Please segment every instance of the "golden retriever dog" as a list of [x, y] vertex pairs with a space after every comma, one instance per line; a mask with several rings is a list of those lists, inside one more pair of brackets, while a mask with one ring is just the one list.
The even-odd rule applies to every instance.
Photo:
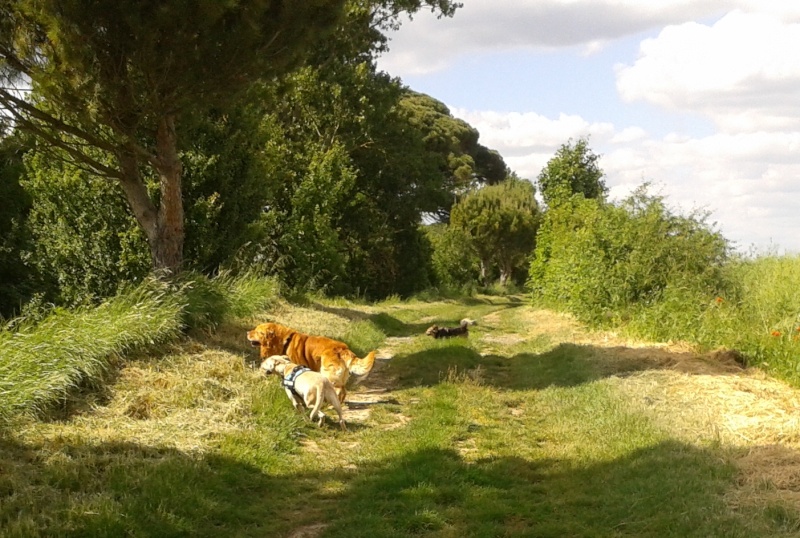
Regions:
[[329, 402], [337, 412], [342, 430], [347, 430], [338, 396], [331, 382], [321, 374], [303, 366], [292, 363], [286, 355], [274, 355], [262, 361], [260, 368], [266, 375], [276, 375], [282, 378], [282, 384], [288, 397], [297, 411], [301, 412], [305, 409], [311, 408], [310, 419], [315, 421], [315, 416], [319, 418], [317, 426], [321, 427], [326, 417], [322, 412], [321, 408], [325, 401]]
[[294, 363], [320, 373], [330, 380], [336, 390], [340, 403], [344, 402], [346, 395], [346, 386], [352, 375], [355, 384], [368, 376], [374, 365], [375, 359], [375, 351], [370, 352], [365, 358], [358, 358], [345, 343], [326, 337], [305, 334], [280, 324], [267, 322], [259, 325], [247, 333], [247, 339], [254, 346], [260, 347], [260, 356], [262, 360], [273, 355], [286, 355]]

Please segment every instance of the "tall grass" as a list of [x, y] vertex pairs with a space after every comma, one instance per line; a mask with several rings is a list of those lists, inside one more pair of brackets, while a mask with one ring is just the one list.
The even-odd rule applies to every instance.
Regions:
[[728, 289], [717, 296], [705, 296], [679, 289], [670, 290], [655, 304], [642, 307], [635, 311], [628, 327], [635, 334], [658, 339], [681, 339], [695, 342], [706, 348], [724, 347], [737, 350], [743, 354], [749, 364], [761, 367], [790, 382], [800, 385], [800, 256], [764, 256], [759, 258], [733, 261], [726, 268]]
[[96, 307], [87, 307], [71, 310], [56, 308], [38, 322], [22, 319], [12, 320], [0, 334], [0, 422], [19, 414], [36, 414], [62, 399], [68, 392], [106, 372], [113, 358], [135, 349], [163, 343], [176, 338], [186, 328], [206, 326], [230, 317], [241, 317], [262, 309], [277, 298], [278, 288], [274, 281], [249, 275], [236, 278], [227, 275], [211, 280], [196, 275], [171, 286], [153, 279]]
[[548, 211], [539, 234], [528, 286], [534, 300], [542, 305], [571, 312], [582, 321], [597, 326], [621, 325], [634, 335], [653, 340], [680, 340], [693, 342], [710, 349], [721, 347], [738, 350], [749, 364], [757, 365], [784, 379], [800, 385], [800, 257], [767, 255], [755, 258], [733, 256], [728, 242], [709, 222], [706, 212], [694, 212], [686, 216], [673, 213], [662, 197], [648, 194], [646, 184], [620, 203], [608, 203], [576, 197]]
[[22, 411], [38, 411], [57, 400], [82, 381], [103, 374], [112, 356], [121, 354], [137, 346], [162, 342], [176, 336], [181, 328], [182, 305], [179, 296], [170, 294], [164, 286], [151, 281], [135, 290], [121, 295], [95, 308], [84, 308], [70, 311], [57, 308], [39, 323], [20, 322], [15, 330], [0, 332], [0, 418], [8, 418], [11, 414]]
[[245, 274], [234, 276], [228, 273], [222, 273], [211, 280], [199, 274], [189, 273], [183, 277], [180, 283], [181, 292], [185, 294], [185, 322], [188, 327], [193, 328], [213, 326], [227, 319], [245, 317], [264, 309], [276, 300], [280, 293], [279, 281], [254, 274]]

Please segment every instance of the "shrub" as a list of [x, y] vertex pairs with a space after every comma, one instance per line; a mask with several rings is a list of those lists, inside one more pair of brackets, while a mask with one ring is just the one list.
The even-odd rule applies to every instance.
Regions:
[[628, 318], [635, 309], [652, 306], [673, 296], [685, 298], [714, 297], [727, 287], [722, 268], [729, 251], [728, 242], [706, 223], [706, 215], [696, 213], [686, 216], [672, 215], [661, 197], [649, 195], [646, 184], [617, 205], [576, 195], [548, 210], [537, 240], [537, 246], [531, 266], [528, 287], [534, 297], [548, 304], [564, 307], [586, 321], [598, 323], [617, 317]]
[[460, 229], [442, 224], [433, 224], [423, 228], [432, 246], [431, 262], [435, 285], [446, 291], [460, 290], [473, 286], [480, 280], [480, 262], [471, 244], [471, 238]]

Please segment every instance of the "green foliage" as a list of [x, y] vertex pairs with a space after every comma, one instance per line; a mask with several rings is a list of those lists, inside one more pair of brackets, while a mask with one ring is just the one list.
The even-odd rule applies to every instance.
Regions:
[[[34, 240], [26, 258], [28, 266], [42, 275], [50, 299], [61, 304], [73, 304], [112, 296], [127, 283], [141, 281], [151, 269], [150, 255], [143, 233], [131, 215], [118, 184], [92, 174], [62, 160], [52, 158], [56, 150], [44, 151], [38, 146], [27, 153], [25, 161], [26, 172], [23, 184], [32, 205], [26, 224]], [[234, 127], [232, 117], [210, 118], [199, 124], [186, 136], [193, 141], [191, 149], [185, 152], [184, 190], [187, 194], [185, 247], [187, 267], [213, 274], [224, 265], [231, 264], [244, 245], [261, 237], [253, 224], [260, 216], [267, 196], [261, 169], [256, 157], [254, 130], [247, 128], [251, 119], [239, 114]], [[157, 191], [157, 185], [151, 181], [149, 188]]]
[[263, 114], [258, 138], [265, 141], [259, 154], [260, 167], [268, 178], [266, 209], [258, 225], [265, 236], [249, 249], [251, 259], [262, 260], [289, 285], [300, 285], [307, 289], [325, 289], [328, 293], [380, 297], [396, 293], [407, 295], [427, 286], [427, 244], [417, 228], [423, 211], [437, 207], [431, 200], [441, 187], [443, 177], [436, 165], [435, 156], [425, 150], [419, 130], [411, 129], [397, 107], [402, 91], [398, 83], [375, 71], [370, 63], [331, 65], [325, 70], [303, 69], [276, 85], [264, 86], [254, 100], [255, 114]]
[[342, 239], [342, 227], [346, 225], [348, 214], [356, 209], [353, 205], [355, 182], [355, 175], [347, 155], [341, 146], [337, 145], [329, 150], [312, 155], [306, 174], [302, 176], [291, 195], [287, 209], [282, 211], [272, 211], [265, 217], [269, 219], [281, 253], [290, 258], [285, 275], [285, 281], [292, 287], [310, 290], [327, 288], [346, 273], [346, 246]]
[[149, 253], [142, 233], [128, 212], [117, 185], [106, 179], [100, 178], [61, 161], [52, 159], [48, 153], [32, 152], [26, 158], [26, 179], [22, 182], [33, 203], [27, 223], [34, 241], [32, 251], [26, 255], [27, 264], [39, 272], [47, 283], [48, 297], [60, 304], [75, 304], [115, 295], [125, 283], [141, 281], [148, 273], [150, 268]]
[[467, 290], [480, 280], [480, 261], [475, 252], [471, 237], [459, 228], [442, 224], [434, 224], [424, 227], [426, 234], [432, 245], [432, 257], [431, 262], [435, 284], [443, 291], [454, 291]]
[[212, 274], [224, 266], [228, 266], [245, 245], [263, 238], [252, 224], [258, 221], [268, 198], [264, 169], [258, 157], [259, 149], [268, 133], [258, 130], [259, 119], [244, 108], [237, 109], [221, 117], [212, 116], [200, 121], [184, 135], [190, 147], [183, 152], [186, 237], [184, 247], [186, 267]]
[[539, 189], [545, 202], [548, 206], [553, 206], [575, 194], [581, 194], [586, 198], [602, 198], [608, 193], [603, 178], [604, 174], [598, 164], [599, 156], [593, 153], [589, 147], [587, 139], [581, 138], [574, 144], [571, 139], [568, 143], [562, 145], [538, 176]]
[[399, 104], [402, 116], [411, 128], [419, 131], [426, 152], [436, 159], [440, 175], [441, 186], [427, 198], [436, 205], [425, 209], [446, 220], [454, 199], [453, 194], [460, 194], [480, 184], [495, 184], [504, 180], [510, 171], [500, 155], [478, 143], [479, 135], [477, 130], [462, 120], [452, 116], [449, 109], [442, 103], [430, 96], [407, 90]]
[[647, 306], [642, 305], [634, 310], [626, 327], [633, 334], [659, 340], [686, 340], [697, 343], [706, 349], [725, 348], [736, 350], [748, 364], [761, 367], [794, 384], [800, 383], [800, 293], [800, 256], [766, 256], [754, 258], [734, 259], [724, 266], [724, 275], [727, 286], [715, 295], [685, 288], [669, 290], [658, 302]]
[[[477, 144], [477, 132], [426, 96], [412, 97], [432, 122], [418, 121], [416, 108], [405, 106], [409, 94], [398, 81], [376, 71], [374, 56], [385, 45], [384, 33], [396, 27], [403, 16], [425, 8], [449, 17], [459, 5], [448, 0], [394, 0], [348, 3], [340, 19], [335, 1], [320, 0], [301, 6], [275, 4], [269, 21], [263, 20], [265, 6], [247, 2], [221, 6], [204, 1], [192, 6], [193, 16], [168, 27], [171, 34], [159, 40], [168, 19], [182, 12], [178, 4], [140, 5], [132, 9], [100, 2], [78, 18], [78, 6], [65, 6], [59, 27], [48, 3], [34, 5], [30, 20], [5, 19], [0, 41], [16, 45], [3, 51], [9, 63], [0, 65], [7, 75], [32, 72], [41, 115], [1, 94], [0, 104], [21, 114], [21, 125], [46, 138], [29, 159], [27, 187], [35, 205], [31, 225], [36, 241], [27, 258], [30, 269], [40, 270], [49, 285], [46, 299], [71, 304], [113, 295], [123, 282], [142, 279], [147, 258], [168, 257], [167, 250], [183, 258], [180, 268], [212, 274], [227, 266], [240, 271], [259, 266], [292, 286], [338, 294], [381, 297], [397, 293], [407, 296], [429, 286], [430, 244], [418, 227], [422, 214], [442, 211], [453, 203], [456, 175], [460, 181], [496, 181], [507, 170], [499, 154]], [[179, 52], [189, 39], [222, 33], [184, 54], [151, 56], [155, 42]], [[25, 64], [32, 58], [23, 44], [42, 31], [43, 65]], [[259, 38], [276, 30], [276, 45], [292, 38], [291, 46], [258, 55]], [[273, 77], [298, 63], [307, 52], [312, 56], [308, 66], [287, 76]], [[335, 21], [339, 28], [324, 45], [309, 49]], [[229, 47], [247, 46], [234, 63], [223, 53]], [[215, 48], [200, 65], [194, 64], [211, 42]], [[179, 196], [168, 194], [179, 178], [183, 188]], [[115, 35], [94, 31], [97, 25], [114, 29]], [[126, 65], [125, 72], [112, 77], [116, 65]], [[176, 229], [170, 241], [158, 235]], [[149, 76], [152, 69], [171, 77]], [[236, 33], [245, 18], [250, 26]], [[167, 208], [169, 199], [183, 202]], [[163, 164], [177, 156], [170, 169]], [[20, 6], [8, 5], [9, 15]]]
[[453, 208], [451, 216], [451, 226], [461, 230], [471, 238], [471, 243], [481, 263], [481, 277], [484, 284], [488, 284], [490, 270], [495, 266], [499, 269], [501, 285], [507, 283], [515, 270], [527, 262], [528, 255], [534, 250], [536, 243], [536, 236], [541, 217], [539, 207], [535, 197], [535, 189], [530, 182], [512, 177], [497, 185], [489, 185], [465, 195]]
[[579, 318], [596, 323], [606, 321], [615, 316], [627, 317], [631, 309], [640, 305], [647, 306], [675, 296], [715, 296], [727, 286], [722, 269], [729, 249], [726, 240], [708, 225], [704, 214], [684, 216], [672, 214], [661, 197], [649, 195], [644, 185], [618, 205], [610, 204], [576, 195], [549, 210], [540, 231], [528, 285], [535, 298], [552, 305], [559, 305], [575, 313]]
[[8, 138], [0, 140], [0, 201], [0, 246], [0, 317], [10, 315], [18, 310], [27, 300], [34, 291], [37, 283], [37, 276], [33, 268], [22, 263], [22, 253], [29, 245], [30, 238], [25, 224], [31, 203], [30, 197], [23, 188], [20, 182], [23, 170], [22, 155], [25, 148], [17, 139]]
[[[16, 128], [32, 133], [60, 151], [59, 156], [92, 173], [121, 183], [127, 202], [148, 243], [154, 268], [179, 273], [183, 268], [184, 221], [181, 150], [188, 147], [180, 132], [212, 111], [225, 110], [256, 80], [278, 77], [297, 67], [340, 21], [346, 0], [313, 0], [301, 3], [283, 2], [200, 0], [189, 5], [182, 1], [146, 1], [130, 3], [104, 0], [90, 3], [22, 0], [0, 4], [0, 97], [0, 109], [13, 116]], [[34, 98], [19, 98], [16, 81], [30, 81]], [[148, 177], [159, 181], [159, 189], [147, 192]]]
[[235, 278], [225, 275], [211, 281], [199, 275], [190, 278], [185, 274], [183, 281], [170, 285], [150, 278], [137, 287], [128, 289], [96, 306], [88, 306], [72, 309], [56, 308], [12, 320], [0, 334], [0, 355], [4, 359], [0, 364], [0, 421], [7, 420], [16, 414], [39, 413], [63, 399], [68, 392], [86, 383], [95, 382], [106, 373], [114, 359], [131, 351], [165, 343], [175, 338], [186, 328], [206, 328], [227, 319], [249, 316], [264, 309], [278, 298], [278, 286], [274, 281], [253, 275], [246, 275]]

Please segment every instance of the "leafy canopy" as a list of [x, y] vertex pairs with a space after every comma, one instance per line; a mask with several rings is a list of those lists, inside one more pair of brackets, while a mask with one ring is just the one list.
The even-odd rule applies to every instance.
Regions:
[[511, 276], [512, 272], [522, 264], [534, 249], [540, 220], [540, 211], [535, 196], [535, 187], [528, 181], [512, 177], [499, 184], [486, 186], [468, 194], [454, 206], [451, 216], [451, 224], [467, 233], [472, 239], [472, 245], [480, 260], [485, 285], [490, 267], [497, 266], [500, 272], [501, 284], [505, 284]]
[[582, 138], [575, 142], [570, 141], [562, 145], [538, 176], [539, 189], [546, 204], [551, 207], [575, 194], [581, 194], [588, 199], [603, 198], [607, 193], [607, 188], [603, 180], [604, 174], [598, 164], [599, 158], [589, 147], [587, 139]]
[[[311, 48], [333, 30], [342, 16], [345, 0], [310, 0], [298, 3], [287, 0], [166, 0], [99, 0], [91, 3], [78, 0], [0, 0], [0, 110], [11, 116], [17, 128], [33, 132], [50, 147], [61, 150], [55, 154], [98, 176], [119, 181], [129, 207], [146, 236], [154, 268], [178, 272], [183, 266], [184, 221], [181, 150], [185, 148], [185, 128], [213, 110], [225, 108], [256, 80], [281, 76], [301, 63]], [[159, 190], [148, 190], [146, 175], [157, 178]]]

